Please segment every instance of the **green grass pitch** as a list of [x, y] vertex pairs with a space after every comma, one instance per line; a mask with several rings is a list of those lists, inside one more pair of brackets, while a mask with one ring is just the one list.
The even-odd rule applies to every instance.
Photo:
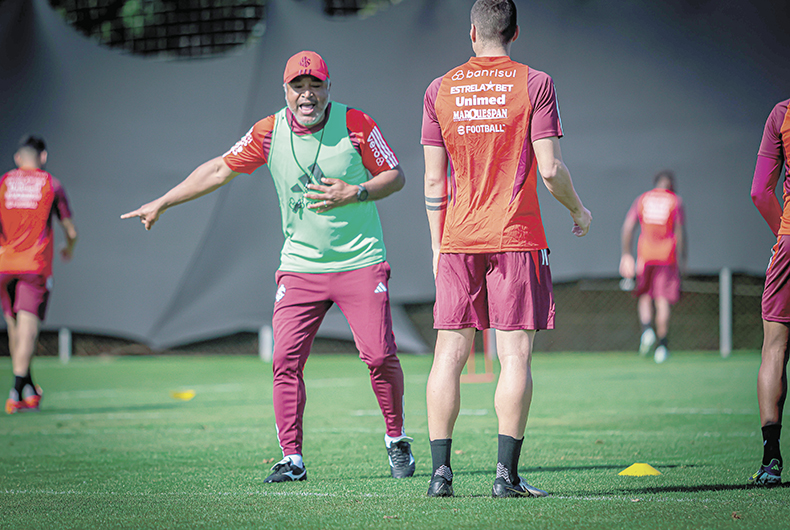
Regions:
[[[41, 412], [0, 417], [0, 528], [334, 528], [351, 529], [490, 528], [769, 529], [790, 527], [790, 488], [746, 489], [744, 484], [762, 456], [756, 393], [759, 352], [737, 352], [727, 360], [714, 353], [677, 352], [663, 366], [633, 354], [536, 354], [533, 363], [535, 392], [520, 464], [521, 474], [532, 484], [551, 493], [546, 499], [493, 499], [489, 496], [495, 469], [497, 430], [492, 383], [462, 385], [462, 409], [453, 439], [454, 499], [430, 499], [425, 496], [431, 465], [426, 423], [425, 386], [432, 357], [401, 355], [406, 381], [406, 427], [414, 442], [417, 471], [413, 479], [391, 480], [383, 443], [383, 424], [363, 362], [352, 356], [312, 355], [306, 370], [308, 398], [305, 421], [305, 458], [308, 482], [270, 485], [261, 483], [273, 463], [281, 457], [275, 433], [271, 394], [271, 367], [253, 356], [129, 357], [76, 358], [66, 366], [51, 358], [36, 358], [33, 372], [45, 393]], [[661, 475], [640, 477], [618, 476], [620, 471], [637, 462], [653, 465]], [[193, 389], [196, 397], [188, 401], [174, 400], [170, 391]], [[0, 369], [0, 380], [11, 385], [10, 361]]]

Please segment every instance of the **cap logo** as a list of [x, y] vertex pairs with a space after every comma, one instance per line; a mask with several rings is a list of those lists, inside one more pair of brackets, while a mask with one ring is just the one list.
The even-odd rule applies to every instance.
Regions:
[[307, 68], [310, 64], [311, 62], [309, 57], [305, 56], [300, 59], [299, 64], [301, 66], [304, 68]]

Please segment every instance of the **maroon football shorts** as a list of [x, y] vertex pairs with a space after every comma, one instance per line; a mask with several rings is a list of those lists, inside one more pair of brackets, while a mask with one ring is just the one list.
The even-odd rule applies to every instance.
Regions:
[[440, 254], [436, 282], [436, 302], [434, 308], [434, 329], [456, 329], [475, 328], [479, 330], [490, 328], [506, 331], [554, 329], [555, 310], [550, 269], [547, 249], [530, 251], [477, 254]]
[[634, 291], [634, 296], [639, 296], [647, 294], [653, 299], [662, 298], [666, 299], [671, 304], [677, 303], [680, 297], [681, 285], [681, 281], [678, 267], [675, 265], [651, 265], [649, 264], [644, 266], [642, 273], [637, 275], [636, 284]]
[[788, 236], [780, 235], [772, 250], [772, 256], [767, 270], [764, 290], [762, 298], [762, 318], [767, 321], [786, 323], [790, 322], [790, 252]]
[[36, 274], [0, 274], [0, 300], [4, 314], [16, 318], [18, 311], [24, 311], [34, 314], [43, 322], [46, 312], [49, 295], [49, 278]]

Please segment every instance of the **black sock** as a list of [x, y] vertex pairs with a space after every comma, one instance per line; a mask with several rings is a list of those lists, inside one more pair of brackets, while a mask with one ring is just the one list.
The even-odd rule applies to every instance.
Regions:
[[651, 329], [651, 327], [650, 323], [645, 324], [643, 323], [641, 324], [642, 332], [643, 333], [649, 329]]
[[666, 336], [665, 337], [659, 338], [658, 341], [658, 346], [664, 346], [666, 349], [668, 346], [668, 340]]
[[[31, 374], [30, 369], [28, 369], [27, 374], [22, 377], [22, 387], [23, 389], [27, 386], [29, 386], [32, 393], [27, 395], [38, 395], [38, 391], [37, 391], [34, 383], [33, 382]], [[20, 399], [27, 397], [22, 395], [20, 390]]]
[[432, 461], [433, 466], [432, 477], [443, 465], [449, 473], [449, 479], [444, 472], [440, 473], [446, 478], [451, 481], [452, 477], [450, 462], [452, 439], [439, 439], [430, 441]]
[[17, 394], [17, 400], [23, 400], [23, 389], [25, 385], [25, 376], [15, 376], [15, 380], [14, 389]]
[[777, 459], [781, 467], [782, 463], [782, 459], [780, 451], [780, 442], [781, 424], [773, 424], [762, 427], [762, 431], [764, 442], [764, 448], [763, 465], [769, 465], [772, 459]]
[[518, 474], [517, 470], [520, 453], [523, 441], [523, 438], [519, 440], [509, 436], [498, 434], [498, 455], [497, 476], [504, 472], [507, 473], [508, 480], [515, 485], [518, 481]]

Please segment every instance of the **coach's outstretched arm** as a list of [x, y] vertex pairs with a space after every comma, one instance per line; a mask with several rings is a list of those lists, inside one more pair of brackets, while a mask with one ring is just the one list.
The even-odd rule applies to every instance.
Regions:
[[144, 225], [146, 230], [150, 230], [161, 214], [171, 207], [195, 199], [213, 191], [235, 178], [239, 173], [232, 171], [221, 156], [206, 162], [197, 168], [183, 181], [161, 197], [142, 206], [136, 210], [122, 215], [121, 219], [139, 217]]
[[549, 137], [534, 141], [533, 146], [540, 174], [546, 187], [555, 198], [569, 210], [574, 222], [572, 233], [579, 237], [585, 236], [590, 227], [592, 219], [591, 213], [583, 205], [574, 188], [572, 180], [568, 169], [562, 160], [558, 137]]

